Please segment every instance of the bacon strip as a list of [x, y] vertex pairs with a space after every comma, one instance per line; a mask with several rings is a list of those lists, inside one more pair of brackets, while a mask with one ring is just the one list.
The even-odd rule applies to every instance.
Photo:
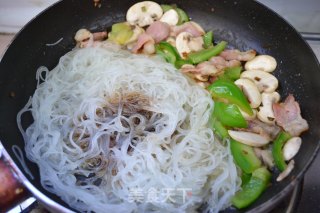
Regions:
[[156, 43], [160, 43], [159, 42], [164, 40], [169, 37], [170, 33], [170, 26], [166, 23], [159, 21], [157, 21], [153, 23], [147, 28], [146, 33], [152, 37]]
[[241, 62], [237, 60], [233, 60], [227, 61], [222, 57], [220, 56], [215, 56], [211, 58], [210, 59], [209, 61], [215, 66], [219, 69], [223, 69], [227, 67], [231, 67], [240, 66], [241, 64]]
[[238, 50], [236, 49], [232, 49], [234, 50], [225, 50], [219, 54], [221, 55], [220, 56], [224, 58], [226, 60], [230, 60], [247, 61], [252, 60], [256, 55], [256, 51], [254, 50], [249, 50], [245, 52], [241, 52]]
[[194, 24], [191, 22], [187, 22], [183, 24], [178, 26], [173, 26], [172, 29], [172, 36], [176, 36], [182, 32], [187, 32], [193, 35], [193, 37], [198, 37], [204, 35], [204, 31], [199, 28]]
[[103, 31], [101, 32], [92, 33], [93, 37], [93, 40], [96, 41], [100, 41], [104, 40], [107, 36], [107, 32]]
[[260, 121], [261, 120], [255, 119], [248, 122], [248, 130], [259, 134], [267, 137], [271, 139], [272, 140], [274, 140], [280, 131], [280, 127], [279, 127], [275, 125], [270, 125]]
[[139, 35], [138, 39], [136, 43], [132, 49], [133, 54], [134, 53], [138, 53], [140, 49], [142, 49], [145, 44], [149, 42], [153, 42], [154, 44], [154, 41], [152, 37], [148, 34], [146, 33], [142, 33], [144, 34]]
[[211, 63], [207, 61], [206, 61], [197, 65], [196, 67], [192, 65], [183, 66], [181, 69], [182, 72], [184, 73], [188, 73], [204, 75], [210, 76], [208, 75], [215, 75], [219, 73], [220, 71]]
[[299, 105], [295, 100], [293, 95], [291, 94], [290, 94], [283, 103], [274, 103], [273, 105], [273, 109], [275, 117], [276, 122], [279, 126], [283, 127], [285, 131], [289, 132], [292, 136], [298, 136], [309, 128], [307, 121], [301, 117], [301, 113]]

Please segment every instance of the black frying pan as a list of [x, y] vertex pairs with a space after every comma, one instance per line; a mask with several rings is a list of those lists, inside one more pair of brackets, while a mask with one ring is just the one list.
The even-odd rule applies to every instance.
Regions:
[[[301, 107], [303, 117], [307, 119], [310, 125], [310, 130], [303, 135], [303, 144], [299, 153], [295, 158], [295, 168], [289, 178], [279, 183], [274, 181], [272, 185], [250, 208], [246, 209], [254, 212], [271, 210], [293, 187], [303, 176], [316, 154], [319, 147], [320, 129], [320, 69], [318, 61], [309, 47], [297, 32], [279, 16], [259, 3], [249, 0], [214, 0], [194, 1], [178, 0], [174, 1], [157, 1], [161, 3], [175, 3], [187, 12], [193, 20], [199, 23], [207, 30], [213, 30], [216, 42], [222, 39], [228, 41], [230, 46], [242, 50], [254, 48], [260, 54], [268, 54], [274, 56], [279, 63], [275, 74], [280, 83], [280, 95], [285, 98], [289, 93], [293, 93]], [[23, 149], [24, 143], [16, 124], [16, 114], [25, 104], [34, 91], [36, 86], [35, 73], [38, 67], [43, 65], [51, 69], [57, 64], [59, 58], [75, 46], [73, 39], [75, 32], [80, 28], [87, 28], [93, 31], [104, 30], [116, 22], [124, 21], [126, 11], [135, 1], [128, 1], [106, 0], [101, 2], [101, 8], [93, 7], [93, 0], [64, 0], [54, 5], [28, 24], [16, 37], [2, 59], [0, 66], [0, 138], [4, 146], [18, 167], [22, 169], [11, 147], [15, 144]], [[28, 188], [49, 207], [62, 210], [59, 206], [51, 202], [52, 200], [67, 208], [70, 208], [60, 198], [44, 190], [40, 184], [38, 167], [33, 163], [27, 160], [27, 164], [35, 178], [31, 179], [24, 173], [34, 187], [28, 184]], [[23, 124], [26, 128], [32, 121], [31, 116], [25, 116]], [[59, 38], [64, 38], [58, 45], [52, 46], [45, 45], [56, 42]], [[35, 188], [41, 191], [45, 196], [40, 195]]]

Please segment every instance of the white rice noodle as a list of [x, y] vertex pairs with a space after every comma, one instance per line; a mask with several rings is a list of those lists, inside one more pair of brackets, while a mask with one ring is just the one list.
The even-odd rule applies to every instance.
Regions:
[[[58, 195], [72, 207], [80, 211], [111, 212], [182, 212], [194, 210], [207, 200], [209, 212], [216, 212], [229, 206], [231, 197], [239, 188], [240, 181], [228, 147], [222, 145], [216, 140], [208, 122], [214, 104], [208, 92], [197, 85], [177, 71], [173, 66], [156, 57], [152, 58], [140, 55], [134, 55], [105, 42], [102, 47], [76, 49], [61, 57], [58, 65], [50, 72], [43, 67], [38, 70], [37, 77], [39, 83], [30, 103], [19, 114], [18, 122], [25, 139], [27, 157], [39, 165], [42, 185], [49, 191]], [[135, 98], [146, 98], [147, 102], [131, 113], [124, 113], [126, 109], [125, 99], [128, 94], [139, 94]], [[21, 126], [21, 114], [28, 111], [32, 113], [35, 122], [24, 132]], [[159, 200], [147, 200], [151, 188], [156, 191]], [[138, 189], [144, 200], [133, 200], [133, 195]], [[93, 158], [99, 163], [87, 165]], [[162, 192], [170, 190], [170, 199]], [[190, 191], [183, 195], [181, 190]], [[113, 112], [111, 107], [117, 107]]]

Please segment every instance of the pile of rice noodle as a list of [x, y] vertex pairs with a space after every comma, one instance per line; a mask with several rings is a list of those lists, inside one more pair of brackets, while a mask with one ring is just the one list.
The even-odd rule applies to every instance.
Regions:
[[[29, 159], [38, 164], [40, 170], [41, 182], [45, 189], [58, 195], [72, 207], [80, 211], [109, 212], [189, 212], [202, 206], [202, 210], [216, 212], [230, 206], [230, 198], [239, 188], [240, 181], [227, 144], [223, 145], [217, 140], [209, 126], [209, 120], [214, 104], [208, 92], [197, 85], [178, 71], [171, 65], [158, 58], [132, 54], [108, 43], [104, 43], [103, 46], [81, 49], [75, 49], [63, 56], [52, 72], [43, 67], [37, 71], [38, 86], [33, 96], [25, 107], [18, 115], [18, 123], [26, 143], [25, 150]], [[28, 111], [32, 113], [34, 121], [24, 132], [21, 126], [21, 115]]]

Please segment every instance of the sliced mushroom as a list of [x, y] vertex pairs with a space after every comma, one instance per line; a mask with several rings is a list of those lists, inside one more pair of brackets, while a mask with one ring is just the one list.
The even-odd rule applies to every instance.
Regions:
[[154, 2], [150, 1], [144, 1], [135, 4], [128, 9], [126, 16], [126, 20], [132, 25], [136, 25], [136, 24], [141, 27], [143, 27], [152, 24], [155, 20], [159, 20], [161, 17], [163, 13], [163, 11], [160, 5]]
[[281, 181], [287, 177], [291, 172], [294, 168], [294, 164], [295, 164], [294, 160], [291, 160], [288, 164], [285, 170], [279, 174], [279, 175], [276, 180], [279, 182], [280, 181]]
[[240, 77], [242, 78], [246, 78], [252, 80], [257, 86], [260, 92], [273, 92], [277, 89], [278, 85], [278, 81], [276, 77], [269, 73], [263, 71], [257, 70], [249, 70], [243, 72]]
[[150, 41], [144, 44], [142, 52], [145, 54], [150, 55], [154, 53], [155, 53], [155, 46], [153, 41]]
[[85, 29], [79, 29], [76, 33], [74, 38], [77, 42], [81, 42], [86, 40], [90, 38], [92, 35], [92, 34], [89, 30]]
[[228, 132], [231, 138], [244, 144], [255, 147], [261, 147], [269, 143], [269, 138], [267, 138], [258, 134], [250, 132], [240, 131], [228, 130]]
[[136, 25], [133, 27], [133, 34], [127, 42], [126, 40], [126, 44], [132, 43], [138, 40], [139, 35], [140, 35], [145, 32], [144, 29]]
[[168, 24], [173, 26], [177, 24], [179, 20], [179, 16], [175, 9], [171, 9], [169, 10], [163, 14], [160, 20], [162, 22], [164, 22]]
[[251, 60], [247, 62], [246, 61], [245, 68], [247, 70], [259, 70], [267, 72], [273, 72], [276, 68], [277, 64], [276, 60], [272, 56], [266, 55], [260, 55], [258, 56], [257, 56]]
[[89, 30], [85, 29], [79, 29], [76, 33], [74, 39], [76, 40], [77, 44], [78, 47], [83, 48], [87, 46], [89, 42], [93, 42], [93, 35]]
[[183, 32], [179, 34], [176, 39], [176, 47], [178, 51], [182, 58], [186, 58], [188, 53], [189, 53], [193, 51], [198, 51], [202, 49], [203, 49], [203, 41], [202, 37], [192, 37], [194, 36], [190, 33], [186, 32]]
[[283, 148], [283, 154], [286, 161], [288, 161], [292, 159], [298, 152], [300, 148], [302, 141], [303, 140], [299, 137], [292, 137], [292, 138], [288, 140], [285, 144]]
[[266, 123], [269, 124], [275, 124], [275, 117], [272, 106], [273, 106], [273, 103], [275, 103], [279, 102], [280, 98], [280, 97], [279, 93], [275, 92], [271, 92], [273, 93], [262, 93], [261, 98], [262, 96], [262, 105], [263, 106], [259, 107], [259, 112], [258, 110], [257, 116], [261, 121]]
[[256, 109], [252, 109], [253, 113], [254, 114], [250, 115], [239, 108], [239, 110], [246, 121], [247, 120], [254, 120], [255, 119], [257, 114], [257, 110]]
[[261, 95], [256, 85], [252, 80], [248, 79], [238, 79], [235, 83], [243, 92], [246, 96], [252, 108], [256, 108], [260, 106], [262, 99], [261, 100]]

